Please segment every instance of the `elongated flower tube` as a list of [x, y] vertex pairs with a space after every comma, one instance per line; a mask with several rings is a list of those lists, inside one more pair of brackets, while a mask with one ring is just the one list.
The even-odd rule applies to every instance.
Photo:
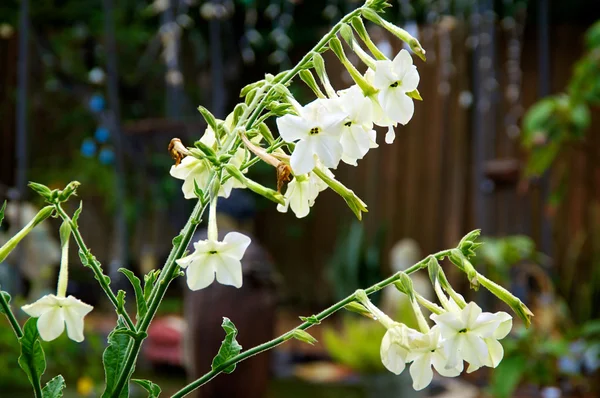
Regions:
[[46, 341], [52, 341], [61, 335], [64, 331], [66, 326], [68, 338], [81, 343], [84, 339], [84, 318], [88, 313], [92, 311], [93, 307], [83, 302], [72, 296], [65, 297], [67, 289], [68, 279], [68, 243], [71, 231], [69, 224], [66, 222], [61, 225], [61, 240], [62, 250], [61, 265], [59, 273], [59, 278], [56, 295], [47, 295], [33, 303], [23, 306], [22, 310], [32, 317], [38, 318], [37, 327], [41, 338]]
[[34, 227], [43, 221], [51, 215], [54, 209], [54, 206], [46, 206], [40, 210], [32, 220], [15, 235], [4, 244], [0, 249], [0, 262], [4, 261], [8, 256], [17, 246], [20, 241], [32, 231]]

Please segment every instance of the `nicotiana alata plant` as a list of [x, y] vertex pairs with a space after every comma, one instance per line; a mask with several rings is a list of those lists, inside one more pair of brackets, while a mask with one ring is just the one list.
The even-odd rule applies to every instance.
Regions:
[[[402, 40], [420, 59], [425, 60], [425, 52], [417, 40], [402, 29], [387, 22], [379, 15], [388, 5], [385, 0], [368, 0], [365, 4], [343, 17], [294, 68], [246, 86], [240, 94], [244, 99], [224, 121], [216, 119], [206, 108], [198, 108], [208, 125], [205, 134], [190, 148], [177, 139], [172, 140], [168, 149], [176, 161], [169, 174], [183, 181], [182, 191], [186, 199], [197, 200], [196, 205], [180, 234], [173, 239], [173, 248], [163, 268], [146, 274], [142, 281], [129, 270], [120, 269], [133, 286], [137, 310], [134, 318], [125, 309], [125, 291], [112, 292], [110, 279], [85, 243], [77, 225], [82, 205], [70, 216], [62, 206], [75, 193], [80, 183], [72, 182], [63, 190], [52, 190], [38, 183], [29, 184], [48, 203], [26, 227], [0, 249], [0, 259], [4, 259], [38, 223], [51, 216], [62, 218], [60, 232], [62, 255], [57, 291], [21, 308], [30, 318], [21, 328], [10, 306], [10, 294], [0, 293], [0, 311], [5, 314], [21, 345], [21, 355], [18, 361], [30, 380], [36, 397], [61, 397], [65, 382], [62, 376], [55, 377], [42, 388], [41, 379], [45, 369], [44, 354], [39, 339], [51, 341], [67, 330], [68, 337], [77, 342], [84, 340], [84, 318], [93, 308], [72, 296], [66, 297], [68, 278], [68, 247], [71, 237], [76, 241], [82, 265], [90, 269], [118, 315], [117, 325], [108, 338], [108, 345], [102, 358], [106, 377], [103, 398], [127, 398], [131, 381], [148, 390], [148, 397], [159, 397], [161, 387], [148, 380], [132, 379], [137, 359], [149, 327], [172, 280], [184, 275], [190, 290], [202, 289], [215, 282], [238, 288], [243, 284], [241, 261], [251, 239], [237, 231], [219, 237], [216, 215], [218, 197], [228, 197], [232, 190], [246, 188], [275, 202], [280, 212], [291, 210], [299, 218], [307, 216], [321, 191], [330, 188], [341, 196], [358, 219], [367, 211], [367, 205], [336, 178], [332, 171], [342, 162], [355, 166], [372, 149], [378, 146], [374, 126], [386, 127], [385, 143], [393, 144], [396, 128], [409, 122], [414, 112], [413, 100], [422, 100], [418, 91], [419, 75], [410, 53], [403, 49], [391, 60], [386, 58], [369, 37], [363, 20], [380, 25]], [[302, 318], [300, 325], [275, 339], [244, 351], [236, 340], [237, 328], [227, 317], [223, 321], [225, 338], [212, 363], [212, 370], [175, 393], [172, 397], [183, 397], [223, 372], [234, 372], [237, 363], [294, 338], [312, 344], [315, 340], [306, 330], [343, 308], [376, 318], [387, 330], [381, 344], [381, 360], [387, 369], [399, 375], [409, 362], [414, 389], [420, 390], [431, 382], [434, 368], [441, 376], [453, 377], [459, 375], [467, 361], [469, 373], [483, 366], [496, 367], [504, 355], [500, 341], [512, 328], [512, 317], [504, 312], [486, 313], [474, 302], [467, 303], [449, 284], [438, 261], [447, 258], [467, 275], [471, 288], [483, 286], [511, 307], [528, 327], [532, 314], [522, 302], [508, 291], [479, 273], [469, 260], [475, 253], [479, 231], [473, 231], [464, 237], [456, 247], [429, 256], [403, 272], [399, 272], [364, 290], [357, 291], [318, 314]], [[370, 302], [368, 295], [392, 285], [408, 296], [418, 322], [418, 329], [412, 329], [393, 320]], [[330, 50], [335, 54], [355, 82], [354, 86], [340, 90], [333, 89], [321, 54]], [[248, 178], [245, 172], [260, 160], [276, 168], [276, 190], [266, 187]], [[409, 275], [423, 269], [427, 269], [440, 304], [428, 301], [414, 290]], [[299, 104], [287, 87], [297, 75], [318, 97], [307, 105]], [[196, 228], [208, 206], [208, 238], [195, 243], [191, 252], [186, 252]], [[368, 68], [364, 75], [349, 61], [345, 51], [353, 51]], [[275, 117], [279, 135], [275, 138], [265, 121]], [[432, 327], [421, 310], [422, 306], [431, 312]]]

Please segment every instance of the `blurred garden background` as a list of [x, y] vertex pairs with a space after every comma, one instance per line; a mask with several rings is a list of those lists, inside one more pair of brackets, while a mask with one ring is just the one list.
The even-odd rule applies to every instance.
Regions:
[[[299, 315], [309, 316], [337, 300], [439, 250], [454, 246], [466, 232], [481, 227], [486, 243], [478, 253], [476, 267], [516, 293], [534, 311], [533, 326], [527, 330], [517, 324], [505, 342], [505, 359], [497, 369], [432, 383], [428, 389], [415, 394], [406, 378], [386, 373], [378, 354], [384, 328], [350, 313], [340, 314], [314, 330], [318, 343], [313, 346], [294, 341], [241, 364], [233, 375], [222, 375], [199, 393], [203, 397], [515, 397], [599, 397], [600, 393], [600, 27], [600, 2], [593, 0], [393, 0], [385, 16], [417, 37], [427, 52], [427, 63], [414, 59], [422, 77], [413, 122], [397, 129], [396, 142], [373, 151], [357, 168], [341, 164], [335, 174], [367, 203], [369, 211], [359, 223], [338, 196], [327, 190], [305, 219], [277, 212], [273, 204], [239, 190], [220, 206], [220, 224], [252, 234], [254, 248], [244, 261], [245, 283], [241, 290], [215, 285], [198, 294], [184, 293], [183, 284], [174, 283], [149, 334], [136, 375], [151, 374], [166, 395], [182, 387], [186, 378], [207, 371], [222, 339], [221, 316], [231, 317], [240, 331], [239, 341], [246, 349], [296, 325]], [[0, 11], [0, 201], [8, 200], [7, 216], [0, 232], [0, 245], [23, 226], [43, 204], [26, 185], [33, 180], [60, 189], [73, 179], [83, 183], [77, 192], [84, 205], [79, 224], [87, 244], [113, 278], [113, 289], [131, 289], [117, 269], [125, 266], [140, 276], [161, 266], [194, 204], [182, 198], [181, 183], [168, 174], [173, 163], [166, 147], [174, 136], [191, 146], [207, 128], [196, 108], [201, 104], [223, 119], [236, 105], [242, 86], [293, 66], [342, 15], [362, 4], [354, 0], [1, 0]], [[88, 269], [73, 264], [69, 292], [96, 307], [86, 323], [86, 341], [80, 345], [64, 337], [45, 345], [50, 376], [59, 368], [68, 383], [67, 397], [99, 397], [104, 377], [100, 359], [114, 316]], [[17, 251], [0, 264], [0, 283], [18, 306], [54, 289], [60, 257], [57, 220], [50, 219], [28, 236]], [[0, 321], [0, 397], [30, 397], [27, 379], [17, 364], [18, 350], [5, 319]], [[462, 293], [492, 307], [497, 303], [482, 292], [468, 291], [468, 280], [450, 265], [445, 271]], [[375, 298], [380, 305], [408, 323], [405, 301], [386, 290]], [[375, 26], [367, 26], [378, 47], [392, 57], [402, 48], [399, 41]], [[325, 58], [334, 87], [348, 87], [352, 78], [330, 54]], [[257, 166], [250, 172], [255, 180], [274, 187], [275, 176], [270, 168]], [[313, 97], [306, 87], [297, 82], [290, 88], [304, 104]], [[79, 261], [74, 248], [71, 263]]]

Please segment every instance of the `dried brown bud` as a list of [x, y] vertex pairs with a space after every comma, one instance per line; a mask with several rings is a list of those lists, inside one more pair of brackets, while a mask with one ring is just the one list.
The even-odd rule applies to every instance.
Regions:
[[170, 142], [168, 147], [168, 151], [171, 156], [175, 161], [175, 166], [179, 165], [182, 159], [186, 156], [190, 155], [189, 150], [184, 146], [179, 138], [173, 138]]

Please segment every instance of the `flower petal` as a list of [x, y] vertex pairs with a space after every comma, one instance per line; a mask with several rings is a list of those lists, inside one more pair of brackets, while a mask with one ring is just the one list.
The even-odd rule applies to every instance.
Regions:
[[63, 307], [67, 308], [71, 311], [79, 316], [84, 317], [93, 310], [93, 306], [89, 305], [78, 299], [73, 296], [69, 296], [66, 298], [62, 299], [62, 303]]
[[412, 57], [408, 51], [403, 48], [395, 57], [392, 62], [392, 68], [400, 77], [404, 76], [407, 71], [413, 66], [413, 61]]
[[44, 313], [38, 318], [37, 325], [38, 331], [41, 338], [45, 341], [51, 341], [57, 338], [64, 332], [65, 325], [62, 308], [55, 306]]
[[381, 358], [382, 362], [387, 369], [393, 373], [397, 375], [401, 374], [404, 369], [406, 365], [405, 360], [407, 353], [405, 349], [394, 343], [393, 343], [390, 331], [388, 330], [384, 336], [382, 340], [380, 351]]
[[412, 119], [414, 112], [414, 105], [413, 100], [400, 90], [396, 89], [390, 89], [380, 92], [380, 101], [387, 116], [394, 121], [405, 125]]
[[316, 154], [325, 167], [330, 168], [336, 168], [341, 160], [342, 150], [342, 146], [337, 137], [322, 135], [317, 138], [314, 141], [313, 147]]
[[463, 369], [463, 362], [458, 360], [456, 366], [452, 367], [448, 367], [448, 362], [447, 358], [444, 353], [440, 350], [436, 350], [436, 352], [432, 353], [431, 358], [432, 365], [439, 374], [445, 377], [455, 377], [459, 375]]
[[293, 152], [291, 156], [291, 160], [290, 162], [293, 172], [298, 175], [305, 174], [309, 173], [315, 166], [314, 152], [311, 143], [305, 140], [304, 140], [297, 143]]
[[39, 317], [43, 314], [51, 310], [55, 307], [59, 305], [57, 299], [56, 295], [45, 295], [34, 303], [22, 306], [22, 310], [27, 314], [32, 317]]
[[393, 126], [389, 126], [388, 129], [388, 130], [385, 136], [385, 140], [386, 144], [391, 144], [394, 142], [396, 134], [395, 135], [395, 130]]
[[67, 329], [67, 334], [70, 339], [76, 342], [82, 342], [84, 339], [84, 317], [77, 313], [77, 309], [75, 307], [71, 308], [63, 308], [63, 314]]
[[311, 127], [308, 122], [308, 121], [301, 117], [300, 116], [288, 114], [281, 117], [276, 120], [277, 127], [281, 137], [286, 142], [293, 142], [298, 140], [307, 138]]
[[194, 291], [202, 289], [207, 287], [214, 281], [215, 277], [215, 271], [212, 265], [208, 261], [208, 257], [213, 257], [205, 254], [202, 258], [203, 261], [190, 265], [186, 271], [186, 281], [189, 288]]
[[310, 194], [309, 190], [310, 186], [308, 181], [297, 181], [297, 179], [294, 179], [295, 183], [294, 190], [289, 197], [289, 203], [292, 210], [295, 214], [297, 218], [302, 218], [308, 215], [310, 210]]
[[238, 232], [230, 232], [224, 236], [223, 242], [227, 244], [224, 247], [221, 252], [239, 260], [241, 260], [246, 250], [251, 243], [251, 239], [247, 236]]
[[431, 368], [430, 354], [425, 354], [414, 360], [414, 361], [410, 367], [410, 374], [413, 380], [413, 388], [417, 391], [421, 390], [428, 386], [431, 382], [433, 377], [433, 372]]
[[512, 328], [512, 316], [505, 312], [497, 312], [495, 315], [500, 323], [497, 329], [495, 330], [493, 335], [494, 339], [498, 340], [502, 339], [507, 336]]
[[497, 367], [503, 358], [504, 351], [502, 345], [498, 341], [493, 338], [485, 339], [489, 354], [489, 362], [485, 365], [493, 368]]
[[397, 81], [397, 77], [393, 70], [393, 62], [386, 60], [378, 60], [375, 64], [375, 70], [373, 75], [373, 79], [372, 83], [374, 87], [380, 90], [386, 89], [392, 84]]
[[215, 260], [215, 264], [214, 268], [216, 273], [216, 278], [218, 282], [224, 285], [230, 285], [239, 288], [242, 286], [243, 281], [242, 266], [240, 260], [234, 257], [224, 254], [218, 253], [210, 257]]
[[420, 81], [420, 77], [414, 64], [405, 74], [402, 79], [401, 89], [406, 92], [410, 92], [416, 90]]
[[187, 156], [182, 159], [179, 165], [173, 165], [170, 170], [170, 175], [178, 179], [185, 179], [188, 175], [188, 174], [202, 161], [192, 156]]

